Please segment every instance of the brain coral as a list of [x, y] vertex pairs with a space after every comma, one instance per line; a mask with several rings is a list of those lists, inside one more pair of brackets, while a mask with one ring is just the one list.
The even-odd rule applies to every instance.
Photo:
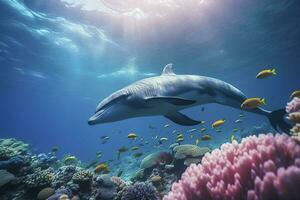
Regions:
[[299, 187], [300, 183], [300, 147], [293, 139], [286, 135], [260, 135], [258, 136], [251, 136], [244, 138], [240, 144], [235, 141], [231, 144], [227, 143], [222, 145], [220, 149], [217, 149], [204, 156], [201, 163], [197, 165], [193, 164], [184, 172], [180, 181], [173, 184], [171, 192], [162, 199], [167, 200], [209, 200], [214, 199], [223, 200], [238, 200], [242, 199], [253, 200], [282, 199], [295, 200], [299, 199], [300, 193]]
[[40, 168], [36, 168], [33, 174], [30, 174], [25, 177], [24, 184], [25, 184], [27, 188], [36, 189], [50, 186], [51, 183], [54, 177], [53, 169], [49, 168], [45, 170], [43, 170]]
[[131, 185], [126, 188], [125, 189], [122, 194], [121, 200], [157, 200], [159, 199], [157, 190], [155, 188], [152, 184], [145, 182], [138, 182], [133, 185]]

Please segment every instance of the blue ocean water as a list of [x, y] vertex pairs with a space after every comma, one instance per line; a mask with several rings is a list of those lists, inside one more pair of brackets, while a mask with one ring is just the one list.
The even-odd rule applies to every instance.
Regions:
[[[231, 83], [250, 97], [257, 96], [265, 98], [267, 102], [266, 109], [273, 110], [284, 107], [293, 91], [300, 88], [300, 12], [300, 3], [295, 0], [257, 0], [235, 1], [210, 0], [136, 1], [94, 1], [68, 0], [52, 1], [30, 0], [0, 0], [0, 108], [1, 112], [0, 125], [0, 137], [14, 137], [25, 141], [33, 146], [37, 152], [49, 152], [54, 144], [60, 147], [59, 156], [71, 154], [87, 162], [95, 159], [97, 150], [103, 152], [102, 161], [116, 158], [117, 149], [123, 146], [129, 147], [143, 143], [142, 138], [150, 143], [140, 148], [146, 154], [160, 148], [166, 148], [176, 140], [172, 130], [185, 132], [193, 128], [200, 128], [200, 126], [188, 127], [177, 125], [161, 116], [143, 117], [93, 126], [87, 124], [88, 118], [93, 114], [98, 103], [111, 93], [138, 80], [160, 74], [166, 64], [173, 63], [175, 74], [193, 74], [214, 77]], [[185, 111], [190, 117], [207, 121], [203, 126], [212, 137], [212, 141], [200, 142], [200, 146], [216, 147], [228, 141], [233, 129], [237, 127], [247, 129], [270, 122], [264, 117], [244, 112], [245, 116], [244, 122], [238, 125], [234, 122], [242, 111], [214, 104], [190, 108]], [[277, 75], [261, 80], [254, 78], [259, 71], [267, 68], [276, 68]], [[210, 130], [211, 122], [224, 117], [226, 121], [220, 133]], [[157, 147], [158, 143], [156, 136], [170, 138], [162, 147]], [[132, 132], [137, 133], [139, 138], [133, 141], [128, 139], [127, 135]], [[101, 143], [101, 136], [111, 137], [105, 145]], [[195, 139], [187, 137], [185, 143], [194, 143]], [[164, 124], [170, 124], [170, 128], [164, 128]]]

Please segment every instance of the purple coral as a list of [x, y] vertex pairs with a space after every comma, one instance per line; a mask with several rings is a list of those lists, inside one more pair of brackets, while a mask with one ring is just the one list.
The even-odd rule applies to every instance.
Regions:
[[258, 136], [251, 136], [243, 139], [239, 145], [235, 140], [232, 144], [227, 143], [222, 145], [220, 149], [217, 149], [203, 157], [201, 164], [197, 165], [193, 164], [184, 172], [180, 181], [173, 184], [171, 192], [162, 199], [164, 200], [194, 200], [229, 199], [236, 200], [240, 199], [255, 200], [278, 199], [276, 200], [285, 199], [294, 200], [299, 199], [300, 193], [299, 187], [300, 183], [300, 146], [295, 143], [288, 135], [260, 135]]
[[156, 189], [152, 184], [145, 182], [138, 182], [133, 185], [128, 186], [122, 196], [121, 200], [159, 200], [158, 193]]

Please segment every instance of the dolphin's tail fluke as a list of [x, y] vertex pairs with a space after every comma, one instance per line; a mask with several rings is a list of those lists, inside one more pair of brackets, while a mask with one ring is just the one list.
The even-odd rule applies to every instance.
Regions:
[[268, 117], [272, 126], [276, 131], [280, 131], [280, 130], [288, 134], [291, 128], [292, 128], [291, 124], [288, 123], [285, 119], [286, 112], [284, 108], [278, 110], [276, 110], [270, 113]]

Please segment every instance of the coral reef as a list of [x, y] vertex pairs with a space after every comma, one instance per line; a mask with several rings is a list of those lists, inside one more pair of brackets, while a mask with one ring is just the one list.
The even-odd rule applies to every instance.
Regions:
[[63, 188], [56, 190], [55, 193], [48, 198], [46, 199], [49, 200], [69, 200], [69, 196], [72, 196], [71, 192], [67, 189]]
[[158, 152], [150, 154], [144, 158], [141, 162], [141, 168], [145, 169], [154, 167], [158, 165], [162, 165], [169, 164], [172, 162], [173, 158], [171, 154], [167, 152]]
[[91, 186], [93, 176], [92, 172], [91, 172], [87, 170], [82, 169], [78, 171], [72, 176], [73, 183], [78, 184], [80, 189], [84, 191], [86, 191], [90, 189], [90, 184]]
[[155, 188], [151, 183], [145, 182], [138, 182], [133, 185], [128, 186], [124, 188], [124, 189], [120, 191], [115, 199], [116, 200], [159, 200], [159, 196], [158, 193]]
[[295, 139], [299, 144], [300, 142], [300, 123], [296, 124], [291, 130], [292, 138]]
[[119, 177], [113, 176], [112, 175], [111, 180], [117, 187], [122, 189], [122, 188], [126, 186], [126, 182], [122, 179]]
[[110, 176], [106, 174], [102, 174], [104, 175], [100, 175], [94, 178], [93, 185], [94, 190], [93, 191], [93, 197], [97, 200], [113, 200], [117, 192], [117, 185], [112, 181]]
[[200, 147], [196, 145], [186, 144], [182, 145], [178, 145], [173, 148], [174, 156], [175, 159], [178, 160], [184, 160], [184, 164], [187, 166], [188, 166], [192, 163], [199, 163], [204, 155], [205, 153], [210, 152], [210, 149], [206, 147]]
[[67, 166], [63, 166], [57, 169], [55, 173], [53, 182], [52, 183], [52, 187], [56, 188], [60, 188], [58, 187], [65, 185], [70, 181], [71, 181], [73, 176], [77, 171], [76, 166], [69, 165]]
[[24, 143], [21, 141], [17, 140], [13, 138], [10, 138], [6, 139], [0, 139], [0, 161], [3, 160], [8, 160], [8, 159], [17, 155], [22, 155], [26, 154], [29, 145]]
[[300, 98], [296, 97], [292, 99], [292, 101], [287, 104], [286, 109], [287, 114], [288, 112], [288, 116], [287, 119], [296, 124], [294, 126], [290, 131], [293, 139], [299, 143], [300, 143]]
[[286, 111], [287, 113], [291, 113], [298, 112], [300, 109], [300, 98], [296, 97], [292, 99], [293, 100], [289, 102], [286, 107]]
[[54, 179], [54, 175], [52, 167], [45, 170], [43, 170], [40, 168], [36, 168], [33, 173], [26, 176], [24, 182], [25, 186], [30, 189], [39, 190], [40, 190], [46, 187], [49, 187]]
[[300, 192], [298, 188], [300, 181], [300, 146], [295, 143], [288, 135], [260, 135], [258, 136], [251, 136], [244, 138], [240, 144], [235, 141], [231, 144], [227, 143], [222, 145], [220, 149], [216, 149], [203, 157], [201, 164], [197, 165], [193, 164], [184, 172], [180, 181], [173, 184], [171, 192], [163, 198], [164, 200], [223, 199], [263, 199], [285, 199], [294, 200], [299, 199]]
[[46, 169], [51, 166], [54, 165], [57, 161], [57, 160], [56, 156], [51, 153], [48, 154], [42, 153], [41, 154], [35, 155], [34, 154], [31, 158], [31, 166], [34, 168], [39, 168]]
[[23, 156], [19, 155], [16, 156], [12, 157], [11, 156], [8, 160], [4, 160], [0, 161], [0, 169], [4, 169], [12, 173], [17, 173], [23, 167], [31, 165], [29, 159]]

